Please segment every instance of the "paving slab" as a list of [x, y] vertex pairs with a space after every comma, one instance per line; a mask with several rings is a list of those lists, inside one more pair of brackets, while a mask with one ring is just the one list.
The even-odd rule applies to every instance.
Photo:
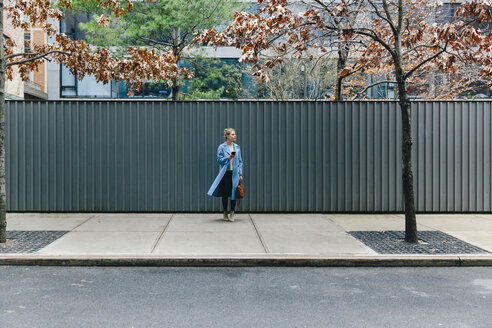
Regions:
[[30, 213], [22, 212], [10, 213], [11, 212], [7, 213], [7, 218], [20, 217], [24, 217], [45, 218], [89, 218], [99, 214], [97, 213]]
[[448, 219], [456, 221], [456, 220], [467, 219], [478, 218], [482, 215], [478, 214], [417, 214], [417, 219]]
[[[390, 214], [384, 215], [362, 215], [340, 214], [331, 214], [327, 216], [347, 231], [377, 231], [400, 230], [404, 230], [405, 226], [404, 215], [394, 215]], [[433, 230], [435, 229], [419, 224], [417, 219], [417, 228], [420, 230]]]
[[40, 254], [60, 255], [75, 254], [89, 254], [93, 255], [114, 254], [150, 254], [156, 242], [161, 234], [161, 232], [89, 232], [75, 231], [67, 234], [46, 247], [39, 251]]
[[295, 224], [296, 223], [302, 223], [307, 221], [305, 220], [327, 220], [327, 214], [311, 214], [307, 213], [289, 214], [279, 214], [257, 213], [250, 213], [249, 215], [253, 218], [259, 219], [274, 220], [286, 220], [290, 221]]
[[428, 227], [445, 232], [462, 231], [492, 231], [492, 219], [484, 218], [476, 216], [447, 217], [439, 216], [426, 216], [422, 215], [417, 217], [417, 221], [421, 224]]
[[342, 219], [360, 219], [372, 221], [374, 220], [381, 219], [401, 218], [403, 216], [400, 214], [335, 214], [331, 214], [331, 213], [327, 215], [331, 218]]
[[40, 230], [57, 231], [68, 231], [73, 229], [82, 224], [91, 218], [91, 216], [83, 217], [69, 217], [63, 216], [57, 217], [49, 216], [51, 217], [43, 216], [15, 216], [13, 217], [7, 217], [7, 229], [10, 231], [36, 231]]
[[157, 245], [152, 254], [221, 254], [260, 253], [264, 255], [265, 251], [255, 231], [252, 229], [249, 231], [243, 231], [239, 232], [229, 231], [208, 231], [196, 232], [192, 231], [180, 232], [170, 232], [166, 231]]
[[167, 216], [159, 217], [142, 217], [120, 216], [97, 216], [88, 220], [73, 230], [74, 231], [87, 231], [85, 232], [95, 231], [131, 232], [163, 231], [169, 222], [171, 215]]
[[174, 212], [173, 217], [178, 218], [202, 218], [215, 219], [222, 218], [223, 213], [221, 212], [219, 213], [175, 213]]
[[[47, 263], [64, 263], [78, 257], [82, 263], [112, 263], [97, 260], [121, 255], [129, 263], [138, 263], [136, 259], [149, 257], [148, 264], [162, 263], [166, 265], [183, 256], [183, 263], [194, 263], [194, 258], [209, 257], [215, 260], [204, 259], [202, 263], [226, 263], [234, 256], [246, 258], [252, 266], [258, 258], [273, 256], [270, 264], [279, 263], [279, 259], [297, 258], [297, 264], [316, 262], [303, 262], [307, 259], [320, 258], [342, 259], [349, 264], [364, 263], [372, 261], [376, 263], [387, 256], [374, 251], [350, 235], [346, 231], [373, 231], [404, 230], [404, 214], [263, 214], [238, 212], [234, 223], [222, 221], [222, 213], [28, 213], [7, 213], [8, 231], [54, 231], [61, 230], [67, 233], [32, 256], [43, 258], [54, 257], [56, 261]], [[418, 230], [439, 230], [492, 253], [492, 214], [417, 214]], [[440, 263], [466, 265], [461, 256]], [[439, 255], [424, 261], [421, 265], [433, 265], [444, 255]], [[490, 262], [491, 256], [487, 256], [481, 262], [473, 256], [472, 261], [477, 265]], [[391, 265], [400, 263], [397, 256]], [[323, 260], [319, 263], [340, 263]], [[365, 258], [359, 262], [350, 259]], [[231, 261], [232, 265], [239, 264], [242, 260], [238, 262]], [[12, 255], [11, 259], [22, 254]]]
[[333, 221], [328, 216], [320, 214], [299, 214], [295, 215], [289, 214], [282, 215], [276, 214], [251, 214], [250, 216], [256, 227], [261, 230], [275, 230], [279, 229], [291, 231], [291, 230], [296, 231], [298, 230], [316, 232], [320, 231], [341, 232], [345, 231], [342, 227]]
[[124, 218], [167, 218], [171, 217], [174, 213], [99, 213], [95, 216], [100, 217], [109, 218], [113, 217]]
[[269, 253], [332, 255], [343, 254], [375, 254], [375, 252], [351, 236], [347, 234], [343, 228], [324, 215], [280, 215], [258, 214], [251, 214], [252, 219], [265, 246]]
[[372, 250], [364, 245], [351, 236], [345, 233], [333, 232], [323, 232], [318, 233], [302, 231], [288, 231], [281, 229], [277, 230], [261, 230], [260, 235], [269, 253], [278, 254], [296, 254], [329, 255], [366, 255], [377, 254]]
[[173, 216], [165, 232], [196, 232], [207, 231], [211, 232], [216, 231], [253, 231], [254, 229], [249, 217], [247, 214], [239, 214], [235, 215], [235, 222], [228, 222], [223, 220], [222, 213], [218, 214], [207, 215], [195, 214], [177, 214]]
[[[477, 230], [482, 231], [487, 231], [492, 232], [492, 218], [485, 218], [480, 217], [476, 218], [473, 218], [474, 226], [481, 226], [481, 229], [477, 229]], [[466, 229], [462, 229], [464, 230], [471, 231], [467, 229]]]

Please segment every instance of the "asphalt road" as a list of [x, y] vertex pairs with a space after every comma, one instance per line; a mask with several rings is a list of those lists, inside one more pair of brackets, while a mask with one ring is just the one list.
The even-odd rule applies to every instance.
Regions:
[[31, 328], [58, 327], [260, 327], [492, 327], [492, 268], [237, 268], [161, 268], [43, 267], [0, 267], [0, 328], [27, 327]]

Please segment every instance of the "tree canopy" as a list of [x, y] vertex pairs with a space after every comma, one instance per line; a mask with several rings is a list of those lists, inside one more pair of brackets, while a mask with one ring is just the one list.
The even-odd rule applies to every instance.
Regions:
[[[87, 23], [81, 24], [81, 28], [86, 32], [87, 41], [91, 44], [104, 47], [110, 47], [120, 53], [129, 46], [142, 46], [160, 52], [172, 51], [177, 60], [175, 64], [180, 65], [180, 61], [185, 55], [185, 49], [193, 43], [195, 34], [207, 28], [220, 26], [231, 21], [234, 12], [244, 7], [240, 2], [225, 0], [172, 0], [148, 2], [144, 1], [135, 2], [131, 13], [124, 15], [119, 15], [112, 13], [107, 9], [96, 6], [97, 0], [75, 0], [74, 5], [75, 13], [82, 11], [91, 14], [95, 19]], [[179, 76], [186, 76], [189, 72], [187, 67], [178, 67], [177, 73], [171, 81], [174, 101], [178, 99], [180, 87], [180, 81]]]
[[[458, 72], [462, 75], [467, 68], [474, 67], [479, 74], [468, 74], [469, 79], [490, 81], [490, 33], [482, 28], [490, 22], [490, 11], [487, 7], [487, 1], [469, 1], [461, 4], [456, 12], [451, 12], [439, 2], [422, 0], [393, 0], [385, 1], [361, 0], [340, 1], [326, 0], [302, 1], [303, 7], [293, 8], [298, 2], [283, 0], [258, 0], [259, 14], [239, 12], [235, 15], [233, 23], [222, 30], [211, 28], [202, 34], [202, 41], [217, 45], [230, 45], [242, 50], [241, 60], [252, 65], [255, 70], [254, 75], [261, 81], [265, 82], [269, 80], [267, 70], [282, 62], [287, 54], [292, 58], [308, 58], [313, 59], [338, 53], [337, 78], [344, 78], [354, 74], [383, 72], [392, 66], [391, 52], [372, 37], [389, 43], [398, 21], [398, 14], [401, 13], [402, 26], [398, 32], [401, 43], [399, 47], [403, 50], [403, 64], [408, 67], [410, 73], [407, 82], [415, 85], [422, 82], [423, 73], [433, 70], [438, 71], [449, 76], [454, 74], [454, 82], [458, 81]], [[342, 87], [337, 85], [337, 100], [343, 99], [341, 92]], [[425, 62], [414, 70], [413, 63]], [[420, 79], [413, 80], [418, 75]]]
[[[5, 173], [5, 150], [4, 146], [5, 128], [5, 80], [13, 78], [13, 67], [18, 67], [21, 78], [27, 82], [31, 71], [37, 69], [43, 60], [50, 59], [64, 65], [80, 79], [87, 75], [93, 75], [98, 82], [107, 83], [113, 80], [123, 80], [136, 89], [149, 80], [169, 82], [177, 75], [177, 59], [171, 50], [164, 52], [159, 52], [144, 47], [130, 46], [125, 49], [126, 57], [114, 57], [107, 48], [95, 49], [82, 40], [72, 40], [64, 34], [60, 33], [54, 25], [64, 18], [63, 10], [72, 10], [72, 0], [58, 0], [54, 6], [55, 1], [45, 0], [12, 0], [3, 2], [0, 8], [0, 41], [3, 45], [0, 54], [0, 202], [0, 243], [6, 243], [6, 196]], [[49, 44], [33, 45], [29, 51], [17, 50], [24, 48], [10, 39], [4, 40], [4, 27], [6, 21], [14, 29], [26, 30], [35, 27], [44, 30], [48, 36], [56, 42]], [[94, 4], [112, 13], [116, 18], [129, 13], [133, 8], [132, 0], [96, 0]]]
[[277, 54], [292, 49], [292, 56], [297, 59], [314, 48], [325, 54], [330, 50], [316, 41], [327, 31], [335, 33], [339, 42], [337, 47], [357, 47], [357, 51], [350, 64], [345, 61], [345, 67], [338, 73], [343, 77], [351, 74], [391, 68], [392, 80], [383, 82], [396, 85], [401, 112], [402, 134], [402, 177], [405, 207], [405, 241], [414, 243], [418, 242], [411, 156], [412, 146], [409, 91], [412, 78], [419, 72], [433, 69], [445, 73], [458, 75], [460, 67], [457, 63], [477, 66], [476, 76], [488, 81], [488, 87], [492, 89], [492, 33], [482, 28], [492, 21], [490, 1], [472, 0], [461, 3], [449, 19], [436, 19], [436, 13], [443, 4], [429, 0], [364, 0], [358, 3], [362, 10], [356, 19], [350, 19], [354, 11], [354, 3], [346, 1], [332, 1], [314, 0], [307, 3], [307, 10], [296, 14], [290, 9], [288, 0], [257, 0], [261, 7], [260, 14], [236, 13], [233, 23], [220, 32], [212, 28], [202, 33], [202, 41], [218, 45], [232, 45], [242, 51], [241, 61], [252, 64], [256, 70], [254, 74], [260, 81], [267, 82], [268, 77], [264, 69], [271, 69], [283, 61], [283, 57], [277, 56], [263, 62], [262, 53], [274, 50]]

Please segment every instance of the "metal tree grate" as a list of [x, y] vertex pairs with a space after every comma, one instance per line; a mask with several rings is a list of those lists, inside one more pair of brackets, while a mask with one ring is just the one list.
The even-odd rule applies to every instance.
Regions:
[[351, 235], [375, 251], [380, 254], [467, 254], [490, 253], [482, 249], [440, 231], [418, 231], [419, 244], [409, 243], [404, 241], [405, 231], [350, 231]]
[[45, 247], [64, 235], [69, 231], [7, 231], [7, 244], [0, 244], [0, 253], [33, 253]]

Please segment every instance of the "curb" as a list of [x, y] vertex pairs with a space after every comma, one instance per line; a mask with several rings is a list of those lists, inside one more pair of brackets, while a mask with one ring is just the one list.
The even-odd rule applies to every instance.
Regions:
[[492, 266], [492, 256], [415, 256], [371, 256], [337, 257], [307, 256], [243, 256], [225, 255], [220, 257], [208, 256], [175, 256], [171, 257], [153, 256], [69, 256], [12, 255], [1, 255], [0, 260], [0, 265], [5, 266], [152, 266], [175, 267], [250, 267], [259, 266], [282, 267], [459, 267]]

